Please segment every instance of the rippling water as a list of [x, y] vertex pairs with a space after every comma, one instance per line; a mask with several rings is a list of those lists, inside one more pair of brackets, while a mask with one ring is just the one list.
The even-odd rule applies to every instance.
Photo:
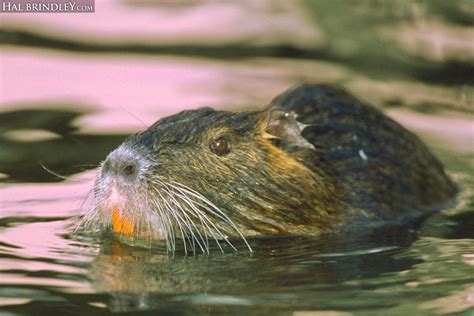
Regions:
[[[165, 314], [371, 315], [398, 315], [474, 314], [474, 128], [473, 87], [474, 54], [472, 48], [474, 10], [471, 1], [396, 1], [248, 1], [234, 2], [192, 1], [180, 2], [160, 1], [97, 1], [96, 14], [71, 16], [62, 14], [10, 14], [1, 16], [0, 50], [0, 314], [73, 314], [131, 312], [161, 312]], [[188, 256], [178, 253], [171, 257], [162, 249], [143, 249], [122, 244], [110, 238], [70, 237], [70, 223], [92, 184], [96, 165], [130, 133], [144, 128], [160, 117], [187, 108], [209, 105], [223, 110], [264, 106], [272, 97], [302, 79], [340, 84], [377, 106], [422, 137], [445, 164], [447, 172], [461, 188], [456, 204], [416, 225], [379, 230], [366, 235], [337, 235], [318, 238], [265, 238], [250, 240], [254, 253], [246, 252]]]

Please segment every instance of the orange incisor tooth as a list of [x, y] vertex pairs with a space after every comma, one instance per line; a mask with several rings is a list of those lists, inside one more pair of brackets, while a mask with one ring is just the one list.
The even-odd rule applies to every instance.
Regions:
[[128, 220], [123, 216], [122, 217], [122, 213], [118, 208], [114, 208], [112, 216], [112, 220], [113, 230], [116, 233], [120, 233], [129, 235], [133, 234], [134, 230], [134, 228], [133, 223]]

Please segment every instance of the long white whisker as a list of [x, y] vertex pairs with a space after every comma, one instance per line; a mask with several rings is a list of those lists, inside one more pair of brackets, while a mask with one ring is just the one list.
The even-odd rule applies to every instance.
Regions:
[[[202, 218], [201, 223], [205, 226], [212, 236], [216, 242], [222, 253], [224, 253], [224, 251], [219, 242], [213, 231], [209, 225], [209, 223], [224, 240], [228, 240], [225, 237], [226, 237], [221, 231], [213, 222], [209, 220], [206, 214], [200, 210], [195, 206], [193, 201], [188, 198], [184, 195], [174, 192], [174, 194], [187, 204], [188, 204], [192, 211], [196, 214], [201, 218]], [[235, 249], [232, 244], [228, 241], [229, 245]], [[207, 232], [206, 234], [206, 239], [207, 237]]]
[[[208, 208], [206, 209], [210, 212], [211, 212], [222, 219], [223, 219], [231, 225], [237, 232], [243, 240], [251, 253], [253, 251], [251, 247], [246, 239], [241, 232], [229, 217], [210, 201], [206, 198], [197, 192], [190, 188], [182, 184], [175, 181], [171, 181], [173, 183], [180, 186], [182, 190], [183, 190], [189, 194], [200, 200], [211, 207], [213, 209]], [[177, 187], [170, 184], [173, 187], [179, 190]]]
[[[187, 254], [186, 238], [189, 240], [189, 236], [188, 235], [184, 233], [183, 227], [182, 227], [180, 218], [177, 218], [180, 216], [175, 211], [164, 198], [160, 191], [158, 189], [154, 188], [154, 189], [160, 196], [162, 200], [165, 204], [166, 208], [169, 212], [168, 212], [171, 216], [175, 218], [175, 222], [176, 222], [179, 228], [181, 235], [183, 239], [183, 243], [185, 252]], [[178, 216], [178, 217], [176, 216], [177, 214]]]
[[[183, 193], [181, 189], [175, 187], [173, 191], [168, 188], [173, 188], [173, 186], [158, 180], [157, 184], [161, 186], [166, 186], [168, 187], [167, 191], [172, 193], [186, 203], [190, 208], [189, 210], [193, 212], [199, 219], [205, 228], [209, 231], [216, 242], [222, 253], [225, 253], [218, 240], [218, 239], [211, 228], [209, 227], [209, 223], [213, 227], [220, 236], [236, 251], [238, 250], [235, 247], [230, 241], [227, 236], [223, 234], [221, 230], [211, 221], [208, 218], [206, 214], [197, 208], [194, 204], [203, 205], [198, 202], [193, 201], [187, 197], [186, 193]], [[206, 237], [206, 248], [208, 252], [209, 250], [208, 245], [207, 234], [206, 230], [203, 231]], [[174, 190], [180, 190], [181, 194]], [[202, 236], [198, 229], [198, 232], [202, 238]]]
[[235, 249], [235, 248], [230, 242], [224, 234], [219, 227], [218, 227], [210, 220], [209, 219], [206, 214], [197, 207], [195, 206], [201, 206], [201, 207], [205, 206], [198, 202], [193, 201], [187, 197], [184, 193], [180, 193], [174, 192], [177, 196], [190, 206], [192, 210], [204, 218], [204, 223], [216, 241], [220, 248], [220, 244], [217, 241], [218, 241], [216, 236], [214, 235], [213, 231], [209, 225], [210, 224], [215, 231], [225, 240], [228, 242], [231, 247]]
[[170, 233], [171, 231], [174, 235], [174, 230], [172, 226], [170, 228], [170, 221], [168, 215], [163, 209], [162, 204], [157, 201], [153, 199], [151, 201], [155, 207], [159, 214], [158, 219], [160, 221], [162, 230], [163, 230], [164, 235], [168, 253], [171, 249], [173, 251], [175, 250], [174, 239], [171, 238]]
[[170, 250], [169, 245], [171, 245], [171, 249], [174, 253], [176, 246], [176, 239], [174, 227], [170, 218], [168, 214], [168, 212], [164, 211], [162, 206], [161, 203], [154, 202], [156, 206], [157, 205], [163, 224], [163, 228], [165, 232], [165, 236], [167, 243], [167, 248], [169, 252]]
[[[235, 251], [237, 251], [236, 247], [232, 244], [227, 235], [226, 235], [211, 221], [207, 219], [207, 216], [206, 218], [209, 222], [215, 229], [228, 245]], [[208, 210], [210, 209], [205, 205], [202, 204], [198, 202], [193, 201], [192, 203], [197, 205], [207, 210], [211, 213], [212, 213], [212, 210]], [[218, 242], [219, 247], [223, 250]], [[214, 237], [215, 239], [215, 236]], [[217, 239], [216, 240], [217, 242]]]
[[[200, 238], [203, 243], [204, 244], [201, 244], [199, 240], [195, 235], [192, 230], [188, 225], [189, 230], [191, 235], [201, 249], [203, 253], [207, 253], [208, 248], [204, 243], [205, 243], [203, 238], [200, 232], [194, 223], [188, 215], [186, 211], [182, 208], [181, 204], [174, 198], [172, 193], [165, 187], [166, 188], [164, 188], [172, 202], [180, 209], [182, 214], [185, 218], [187, 223], [192, 225], [195, 229]], [[203, 250], [205, 246], [206, 250]]]

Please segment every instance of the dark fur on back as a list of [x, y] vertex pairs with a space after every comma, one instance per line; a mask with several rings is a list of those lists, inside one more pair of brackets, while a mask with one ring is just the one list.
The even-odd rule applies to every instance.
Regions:
[[[455, 186], [446, 175], [440, 162], [434, 157], [423, 143], [413, 134], [372, 106], [364, 103], [335, 86], [306, 84], [293, 89], [278, 97], [272, 102], [272, 106], [278, 106], [296, 113], [299, 121], [308, 125], [302, 132], [303, 137], [315, 146], [318, 153], [333, 169], [338, 183], [345, 189], [348, 205], [365, 210], [368, 214], [385, 219], [392, 218], [406, 212], [424, 211], [438, 207], [440, 203], [446, 202], [455, 193]], [[306, 162], [310, 168], [321, 168], [311, 162]]]

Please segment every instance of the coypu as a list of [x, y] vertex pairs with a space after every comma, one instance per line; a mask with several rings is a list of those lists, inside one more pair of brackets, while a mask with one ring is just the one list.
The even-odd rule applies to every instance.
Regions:
[[109, 228], [122, 237], [151, 240], [165, 240], [169, 251], [175, 251], [177, 239], [181, 239], [185, 248], [209, 252], [209, 240], [224, 241], [235, 249], [229, 237], [241, 238], [251, 251], [245, 237], [268, 235], [312, 235], [349, 229], [366, 229], [390, 222], [402, 223], [408, 219], [414, 219], [441, 208], [456, 192], [455, 186], [446, 175], [441, 164], [417, 137], [375, 108], [358, 100], [339, 87], [328, 85], [303, 84], [289, 90], [277, 97], [263, 110], [239, 112], [218, 111], [208, 108], [184, 111], [161, 119], [144, 131], [128, 137], [102, 164], [93, 189], [88, 198], [87, 212], [77, 226], [99, 229]]

